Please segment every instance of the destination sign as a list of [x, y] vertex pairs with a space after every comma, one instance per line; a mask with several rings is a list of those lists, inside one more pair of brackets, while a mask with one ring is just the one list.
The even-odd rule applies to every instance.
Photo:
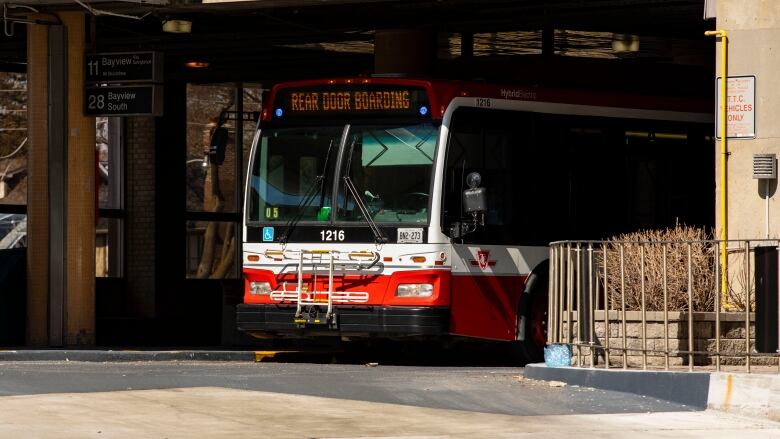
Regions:
[[85, 82], [92, 83], [100, 83], [155, 82], [162, 82], [162, 54], [155, 52], [136, 52], [132, 53], [102, 53], [85, 55]]
[[430, 117], [430, 110], [427, 95], [423, 88], [373, 85], [368, 85], [351, 86], [308, 87], [297, 89], [282, 89], [277, 94], [272, 111], [274, 120], [283, 120], [289, 117], [311, 117], [332, 115], [381, 116], [398, 115], [405, 116]]
[[119, 116], [150, 115], [157, 116], [162, 115], [162, 85], [137, 85], [130, 86], [87, 87], [85, 95], [85, 115], [92, 116]]

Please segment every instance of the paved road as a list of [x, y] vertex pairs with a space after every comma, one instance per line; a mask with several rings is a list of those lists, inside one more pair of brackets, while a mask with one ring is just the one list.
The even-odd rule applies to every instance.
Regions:
[[691, 411], [688, 407], [621, 393], [571, 387], [551, 387], [548, 383], [519, 380], [520, 368], [490, 367], [439, 367], [327, 364], [154, 362], [150, 363], [0, 362], [0, 438], [192, 438], [196, 437], [243, 438], [401, 438], [405, 439], [442, 438], [566, 438], [577, 437], [624, 438], [780, 438], [780, 424], [732, 417], [712, 412]]
[[476, 367], [448, 367], [385, 366], [369, 367], [362, 365], [283, 363], [196, 363], [189, 362], [169, 363], [95, 363], [61, 362], [23, 363], [9, 362], [0, 365], [0, 396], [34, 394], [201, 387], [215, 387], [295, 394], [447, 409], [453, 409], [512, 415], [532, 415], [614, 413], [630, 413], [691, 410], [686, 406], [616, 392], [572, 387], [555, 388], [544, 383], [520, 382], [517, 377], [522, 374], [522, 368]]

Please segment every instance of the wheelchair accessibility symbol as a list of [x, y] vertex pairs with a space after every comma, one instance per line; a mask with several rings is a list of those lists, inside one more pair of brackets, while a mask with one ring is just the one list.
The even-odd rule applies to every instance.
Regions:
[[274, 227], [263, 227], [263, 241], [266, 242], [272, 242], [274, 239]]

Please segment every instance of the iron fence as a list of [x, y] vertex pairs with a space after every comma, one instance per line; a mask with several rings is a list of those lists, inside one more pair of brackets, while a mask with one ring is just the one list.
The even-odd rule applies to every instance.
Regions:
[[695, 367], [707, 366], [719, 371], [724, 365], [743, 366], [748, 373], [754, 365], [776, 366], [780, 374], [780, 358], [776, 350], [760, 353], [756, 351], [756, 253], [779, 248], [780, 240], [707, 241], [563, 241], [550, 244], [550, 269], [548, 323], [548, 344], [562, 344], [570, 347], [573, 367], [591, 367], [654, 368], [668, 370], [677, 366], [693, 371]]

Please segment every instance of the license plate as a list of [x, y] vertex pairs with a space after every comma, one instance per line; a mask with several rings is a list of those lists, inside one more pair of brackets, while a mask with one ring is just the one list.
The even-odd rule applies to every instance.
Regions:
[[397, 243], [423, 243], [423, 228], [399, 228], [397, 232]]

